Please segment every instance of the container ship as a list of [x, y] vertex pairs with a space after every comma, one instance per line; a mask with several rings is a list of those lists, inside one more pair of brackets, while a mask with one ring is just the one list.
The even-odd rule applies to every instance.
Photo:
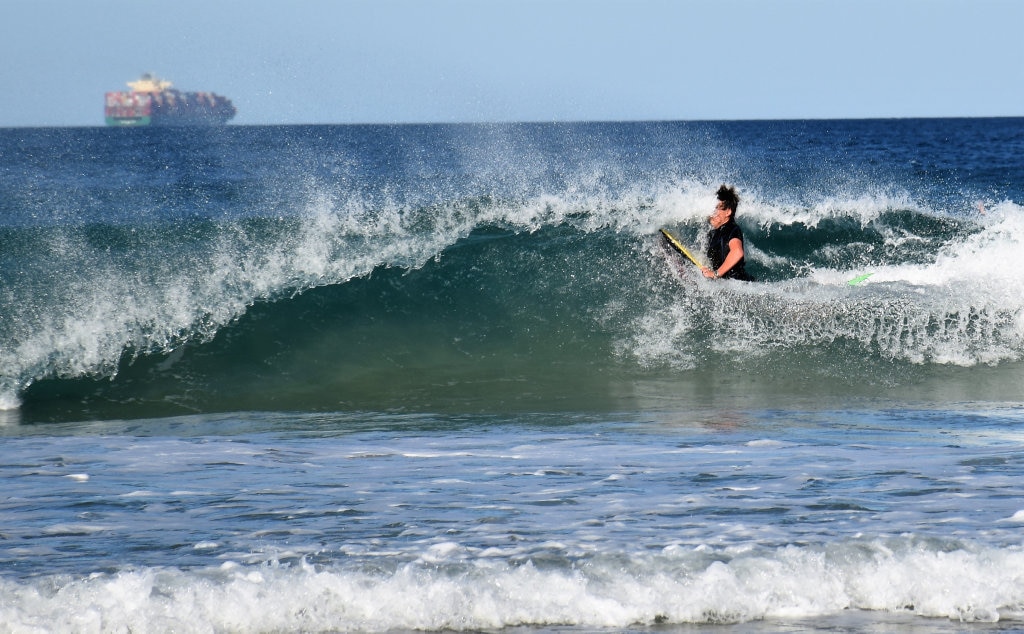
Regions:
[[158, 78], [150, 74], [144, 74], [139, 80], [127, 82], [130, 91], [106, 92], [105, 109], [106, 124], [110, 126], [120, 126], [217, 125], [224, 124], [236, 115], [236, 109], [228, 98], [209, 92], [182, 92], [172, 87], [172, 83]]

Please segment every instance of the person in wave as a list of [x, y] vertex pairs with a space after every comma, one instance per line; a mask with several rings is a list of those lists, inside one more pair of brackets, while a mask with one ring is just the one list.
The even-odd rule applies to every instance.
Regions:
[[711, 263], [711, 267], [702, 267], [703, 276], [710, 278], [721, 278], [753, 281], [753, 277], [748, 274], [745, 268], [744, 249], [744, 241], [742, 231], [735, 221], [735, 216], [739, 201], [738, 195], [734, 187], [728, 187], [722, 184], [715, 195], [719, 202], [709, 220], [712, 228], [708, 235], [707, 257]]

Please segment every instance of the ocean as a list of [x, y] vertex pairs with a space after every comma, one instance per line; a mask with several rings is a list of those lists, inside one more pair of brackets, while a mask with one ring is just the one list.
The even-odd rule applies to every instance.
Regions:
[[[1024, 631], [1024, 118], [775, 121], [0, 129], [0, 632], [871, 632]], [[663, 226], [700, 254], [720, 183], [737, 186], [750, 283], [707, 279], [660, 241]]]

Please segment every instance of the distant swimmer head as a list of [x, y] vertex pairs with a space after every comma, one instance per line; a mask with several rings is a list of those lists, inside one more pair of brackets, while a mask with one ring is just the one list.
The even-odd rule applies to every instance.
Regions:
[[713, 228], [717, 228], [735, 219], [735, 215], [739, 202], [739, 197], [734, 187], [730, 187], [722, 183], [716, 193], [716, 197], [719, 202], [716, 206], [713, 214], [709, 217], [709, 221]]

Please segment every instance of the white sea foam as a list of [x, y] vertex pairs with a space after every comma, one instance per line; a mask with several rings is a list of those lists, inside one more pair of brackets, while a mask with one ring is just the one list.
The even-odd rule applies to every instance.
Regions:
[[732, 623], [774, 619], [817, 618], [822, 623], [849, 610], [889, 611], [963, 622], [989, 622], [1017, 618], [1024, 595], [1024, 553], [1017, 549], [944, 552], [920, 547], [898, 548], [864, 542], [817, 549], [788, 546], [772, 551], [750, 551], [725, 557], [708, 551], [672, 549], [659, 556], [644, 556], [623, 567], [621, 558], [593, 561], [571, 568], [550, 568], [531, 564], [513, 565], [489, 558], [444, 565], [445, 556], [459, 550], [456, 544], [440, 544], [422, 564], [405, 564], [388, 573], [313, 566], [308, 564], [247, 566], [229, 564], [205, 570], [139, 569], [75, 578], [58, 576], [19, 581], [0, 579], [0, 619], [10, 631], [54, 630], [83, 632], [164, 630], [174, 626], [175, 631], [307, 631], [470, 630], [520, 626], [566, 625], [613, 628], [662, 623]]
[[[1020, 293], [1024, 280], [1024, 209], [1009, 202], [992, 208], [976, 232], [948, 241], [926, 262], [882, 264], [870, 268], [871, 277], [853, 288], [845, 283], [864, 270], [825, 268], [811, 269], [805, 277], [764, 284], [717, 284], [685, 275], [674, 301], [652, 301], [651, 309], [633, 321], [627, 337], [620, 340], [619, 353], [633, 355], [646, 365], [688, 366], [686, 350], [706, 345], [699, 340], [708, 323], [717, 324], [718, 335], [709, 343], [714, 350], [753, 358], [796, 347], [830, 345], [837, 341], [857, 342], [867, 355], [923, 363], [971, 366], [1024, 359], [1024, 302]], [[809, 209], [803, 217], [776, 208], [763, 212], [772, 217], [814, 224], [829, 216], [829, 206]], [[866, 201], [858, 213], [866, 220], [895, 204], [893, 200]], [[844, 213], [850, 214], [849, 201], [843, 202]]]
[[1002, 520], [1001, 521], [1005, 522], [1024, 523], [1024, 510], [1020, 510], [1015, 513], [1010, 517]]
[[914, 202], [909, 194], [902, 192], [895, 192], [873, 189], [869, 186], [867, 192], [862, 190], [852, 191], [845, 195], [834, 193], [818, 198], [797, 202], [790, 202], [761, 199], [755, 195], [752, 200], [745, 200], [741, 203], [742, 217], [760, 225], [791, 225], [798, 224], [808, 228], [814, 228], [820, 225], [823, 221], [835, 219], [852, 219], [863, 227], [878, 219], [886, 212], [896, 209], [908, 210], [921, 212], [925, 211]]
[[[18, 409], [21, 405], [21, 401], [16, 392], [14, 387], [9, 385], [5, 386], [3, 381], [0, 381], [0, 412], [6, 412]], [[0, 423], [5, 423], [6, 417], [4, 416], [0, 415]]]

